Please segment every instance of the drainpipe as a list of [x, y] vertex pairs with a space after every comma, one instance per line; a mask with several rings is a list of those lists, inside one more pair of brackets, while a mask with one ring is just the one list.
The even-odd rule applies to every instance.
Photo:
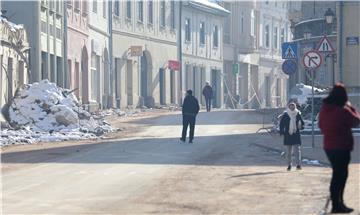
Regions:
[[182, 106], [183, 94], [183, 71], [182, 54], [182, 1], [179, 1], [179, 23], [178, 40], [178, 44], [179, 46], [178, 51], [180, 67], [180, 75], [179, 73], [180, 81], [180, 93], [181, 97], [180, 100], [180, 104], [178, 105]]
[[[113, 1], [110, 0], [108, 9], [109, 11], [109, 33], [109, 55], [110, 61], [109, 59], [110, 75], [110, 82], [109, 80], [110, 85], [109, 90], [110, 98], [112, 98], [112, 99], [111, 103], [114, 108], [114, 87], [114, 83], [115, 81], [115, 86], [117, 86], [116, 79], [117, 81], [117, 76], [115, 71], [114, 73], [113, 64], [113, 50], [112, 25], [112, 20], [113, 16], [112, 11], [112, 7]], [[116, 92], [118, 91], [115, 88]]]
[[338, 56], [339, 60], [339, 82], [343, 83], [343, 8], [344, 4], [341, 0], [340, 2], [339, 9], [339, 35], [338, 33], [339, 41], [339, 52]]
[[63, 1], [63, 18], [64, 22], [63, 27], [64, 25], [63, 40], [64, 38], [63, 45], [63, 73], [63, 84], [65, 88], [69, 88], [70, 87], [69, 84], [70, 82], [68, 73], [67, 60], [68, 49], [67, 48], [68, 41], [67, 30], [67, 9], [66, 1]]

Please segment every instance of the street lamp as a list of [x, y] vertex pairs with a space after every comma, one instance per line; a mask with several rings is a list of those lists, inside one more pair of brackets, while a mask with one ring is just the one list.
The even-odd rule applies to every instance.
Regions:
[[[335, 17], [335, 13], [330, 9], [332, 8], [328, 8], [324, 15], [326, 24], [326, 31], [324, 31], [328, 34], [332, 34], [332, 27]], [[335, 66], [334, 66], [336, 55], [335, 53], [330, 53], [325, 56], [325, 61], [326, 59], [326, 58], [331, 57], [332, 61], [332, 78], [333, 86], [335, 83]]]
[[335, 16], [335, 13], [330, 9], [332, 8], [328, 8], [324, 15], [325, 16], [325, 20], [327, 24], [332, 24]]

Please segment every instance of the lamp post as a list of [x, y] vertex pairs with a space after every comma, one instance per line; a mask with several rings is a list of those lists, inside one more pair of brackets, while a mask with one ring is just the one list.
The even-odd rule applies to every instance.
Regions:
[[[311, 107], [311, 111], [312, 129], [312, 148], [316, 147], [315, 146], [314, 133], [314, 125], [315, 121], [314, 112], [314, 71], [315, 73], [314, 69], [309, 69], [308, 71], [310, 72], [311, 80], [312, 92]], [[309, 40], [311, 37], [311, 32], [310, 30], [306, 25], [305, 28], [303, 31], [303, 36], [305, 41]]]
[[[333, 26], [334, 21], [336, 17], [335, 18], [335, 13], [330, 9], [332, 8], [328, 8], [324, 15], [325, 19], [325, 32], [326, 34], [331, 35], [332, 34]], [[326, 59], [326, 58], [331, 57], [332, 61], [332, 83], [334, 86], [335, 82], [335, 62], [336, 54], [334, 53], [330, 53], [325, 56], [325, 61]]]

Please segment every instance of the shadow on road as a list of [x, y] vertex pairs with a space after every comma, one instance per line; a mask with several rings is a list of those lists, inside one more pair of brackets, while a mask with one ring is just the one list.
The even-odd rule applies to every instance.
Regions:
[[3, 153], [1, 159], [2, 164], [39, 163], [72, 163], [87, 164], [91, 163], [96, 164], [139, 164], [162, 165], [203, 165], [226, 166], [285, 166], [285, 160], [277, 153], [272, 150], [256, 147], [256, 143], [264, 143], [275, 140], [269, 135], [247, 134], [240, 134], [238, 135], [208, 136], [197, 137], [194, 144], [184, 143], [181, 144], [178, 138], [142, 138], [95, 143], [91, 144], [68, 146], [47, 149], [17, 152]]
[[251, 176], [268, 175], [277, 174], [286, 173], [282, 171], [270, 171], [268, 172], [262, 172], [247, 174], [242, 174], [229, 177], [230, 178], [248, 177]]
[[[227, 110], [219, 110], [221, 111], [205, 112], [200, 112], [197, 117], [196, 122], [197, 125], [212, 125], [235, 124], [261, 124], [263, 123], [267, 124], [271, 124], [274, 117], [278, 116], [278, 112], [265, 112], [253, 110], [249, 111]], [[161, 116], [153, 118], [135, 120], [131, 122], [137, 124], [154, 125], [180, 125], [182, 122], [182, 114], [177, 114], [175, 115]], [[236, 112], [236, 116], [235, 114], [228, 114], [232, 112]], [[156, 124], [154, 124], [154, 120], [156, 120]]]

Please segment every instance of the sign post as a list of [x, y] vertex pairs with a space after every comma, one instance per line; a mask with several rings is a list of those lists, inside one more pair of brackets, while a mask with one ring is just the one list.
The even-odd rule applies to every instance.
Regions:
[[317, 68], [319, 68], [322, 62], [322, 58], [320, 53], [317, 51], [313, 50], [304, 54], [302, 62], [303, 62], [304, 67], [308, 69], [308, 70], [311, 74], [312, 84], [312, 99], [311, 104], [312, 108], [311, 112], [312, 124], [312, 148], [316, 147], [315, 146], [314, 133], [314, 124], [315, 120], [314, 111], [314, 73]]

